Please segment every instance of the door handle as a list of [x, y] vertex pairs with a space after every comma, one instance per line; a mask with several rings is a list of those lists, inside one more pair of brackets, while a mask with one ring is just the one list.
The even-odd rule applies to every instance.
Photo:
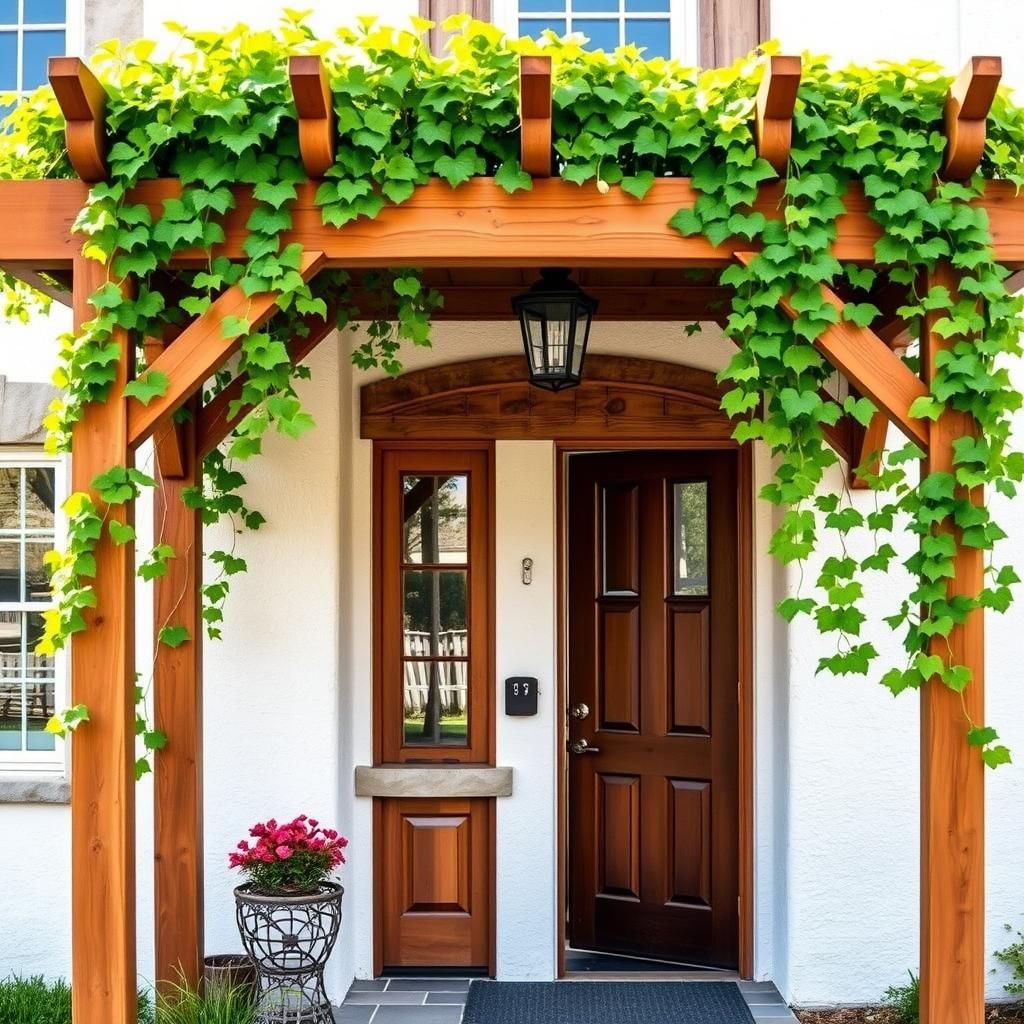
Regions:
[[595, 754], [600, 752], [600, 748], [595, 746], [590, 745], [586, 739], [578, 739], [570, 744], [570, 748], [571, 752], [578, 755], [583, 754]]
[[573, 719], [582, 720], [588, 717], [590, 710], [587, 704], [582, 702], [573, 705], [570, 711], [570, 714]]

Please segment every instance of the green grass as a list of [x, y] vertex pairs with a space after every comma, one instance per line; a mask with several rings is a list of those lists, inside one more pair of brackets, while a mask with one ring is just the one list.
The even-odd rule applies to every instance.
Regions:
[[255, 1009], [250, 991], [246, 988], [234, 987], [222, 983], [210, 986], [201, 994], [186, 984], [174, 986], [158, 998], [157, 1009], [159, 1024], [251, 1024], [255, 1019]]
[[[16, 975], [0, 981], [0, 1024], [71, 1024], [71, 994], [68, 985], [63, 981], [47, 982], [40, 976], [25, 978]], [[153, 1013], [147, 993], [140, 993], [139, 1000], [139, 1024], [153, 1024]]]
[[[468, 724], [467, 715], [464, 711], [460, 716], [443, 716], [441, 722], [441, 743], [447, 745], [465, 745], [468, 733]], [[420, 741], [425, 716], [421, 715], [406, 717], [404, 721], [405, 734], [407, 743]]]

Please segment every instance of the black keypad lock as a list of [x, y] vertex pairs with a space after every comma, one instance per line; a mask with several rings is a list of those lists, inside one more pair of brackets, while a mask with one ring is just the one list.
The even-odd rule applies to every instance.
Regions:
[[529, 716], [536, 715], [538, 710], [538, 679], [531, 677], [510, 677], [505, 680], [505, 714], [511, 716]]

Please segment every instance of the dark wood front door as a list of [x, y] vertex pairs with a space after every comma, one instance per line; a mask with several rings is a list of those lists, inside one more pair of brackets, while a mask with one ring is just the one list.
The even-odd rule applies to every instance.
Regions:
[[574, 947], [687, 963], [736, 967], [738, 955], [738, 680], [737, 461], [734, 452], [627, 452], [569, 457], [568, 581], [569, 596], [569, 940]]

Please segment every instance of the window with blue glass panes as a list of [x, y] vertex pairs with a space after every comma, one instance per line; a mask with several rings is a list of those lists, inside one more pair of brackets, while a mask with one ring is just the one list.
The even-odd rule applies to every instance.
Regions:
[[49, 57], [66, 54], [66, 0], [0, 0], [0, 96], [5, 101], [0, 103], [0, 119], [10, 110], [10, 97], [2, 94], [22, 94], [30, 92], [47, 81], [47, 65]]
[[671, 0], [518, 0], [518, 34], [537, 38], [548, 28], [560, 36], [571, 32], [581, 33], [588, 38], [590, 48], [610, 51], [621, 45], [632, 44], [643, 48], [647, 58], [672, 56]]

